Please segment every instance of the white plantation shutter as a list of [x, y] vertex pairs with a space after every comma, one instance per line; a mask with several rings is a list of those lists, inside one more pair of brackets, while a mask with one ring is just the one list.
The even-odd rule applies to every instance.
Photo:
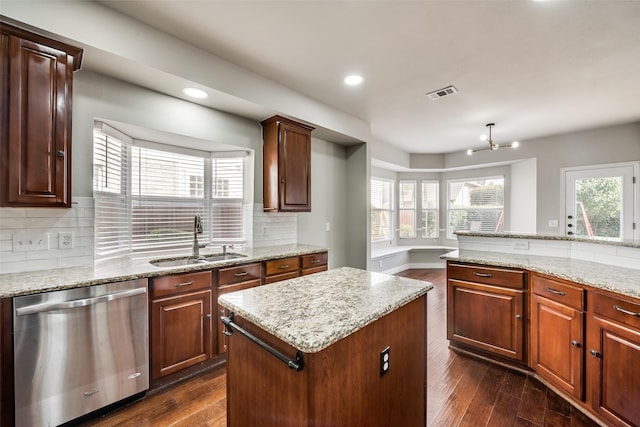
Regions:
[[125, 135], [114, 134], [122, 138], [111, 137], [100, 131], [107, 126], [100, 123], [94, 133], [94, 194], [96, 206], [96, 259], [128, 251], [137, 251], [179, 246], [187, 246], [193, 244], [194, 215], [201, 215], [204, 233], [197, 235], [200, 243], [215, 242], [219, 243], [244, 241], [243, 216], [243, 190], [245, 153], [211, 153], [143, 141], [133, 141]]
[[448, 182], [449, 197], [448, 216], [448, 238], [455, 238], [454, 231], [465, 230], [483, 232], [495, 232], [502, 231], [504, 220], [504, 177], [492, 177], [479, 179]]

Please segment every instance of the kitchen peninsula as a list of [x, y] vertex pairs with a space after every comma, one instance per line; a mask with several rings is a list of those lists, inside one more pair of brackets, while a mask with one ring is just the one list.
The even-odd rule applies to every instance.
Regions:
[[268, 426], [352, 426], [356, 425], [379, 426], [398, 425], [424, 427], [426, 412], [426, 294], [432, 287], [431, 283], [344, 267], [263, 287], [254, 288], [223, 295], [218, 302], [234, 314], [225, 320], [230, 335], [227, 351], [227, 410], [229, 426], [255, 425]]
[[458, 232], [459, 250], [442, 256], [447, 260], [447, 333], [451, 348], [509, 365], [529, 372], [602, 425], [640, 426], [640, 341], [640, 245], [633, 242], [617, 242], [575, 237], [496, 233]]

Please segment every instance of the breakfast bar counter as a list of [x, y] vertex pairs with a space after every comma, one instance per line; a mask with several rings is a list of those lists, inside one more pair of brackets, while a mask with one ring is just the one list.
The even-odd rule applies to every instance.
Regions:
[[354, 425], [383, 426], [393, 425], [424, 426], [426, 413], [426, 294], [433, 286], [427, 282], [345, 267], [268, 285], [226, 294], [219, 298], [219, 303], [234, 314], [223, 320], [228, 329], [227, 366], [227, 410], [229, 426], [253, 425], [270, 426]]

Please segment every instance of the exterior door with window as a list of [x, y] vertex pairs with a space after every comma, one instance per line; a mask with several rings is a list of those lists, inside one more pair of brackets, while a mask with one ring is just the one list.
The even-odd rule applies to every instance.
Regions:
[[582, 237], [590, 237], [611, 240], [627, 240], [632, 241], [634, 237], [634, 218], [637, 214], [634, 210], [634, 167], [631, 163], [619, 166], [572, 169], [564, 170], [565, 180], [565, 234], [569, 236]]

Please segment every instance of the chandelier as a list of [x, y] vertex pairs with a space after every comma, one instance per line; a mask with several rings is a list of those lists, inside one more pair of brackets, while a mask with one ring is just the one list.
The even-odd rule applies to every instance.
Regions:
[[500, 145], [494, 142], [492, 138], [492, 127], [495, 126], [495, 123], [489, 123], [485, 125], [489, 130], [489, 135], [483, 135], [479, 138], [483, 141], [487, 141], [488, 147], [477, 149], [471, 149], [467, 150], [467, 154], [471, 155], [476, 152], [480, 151], [491, 150], [491, 151], [496, 150], [499, 148], [516, 148], [520, 145], [518, 141], [514, 141], [509, 144]]

